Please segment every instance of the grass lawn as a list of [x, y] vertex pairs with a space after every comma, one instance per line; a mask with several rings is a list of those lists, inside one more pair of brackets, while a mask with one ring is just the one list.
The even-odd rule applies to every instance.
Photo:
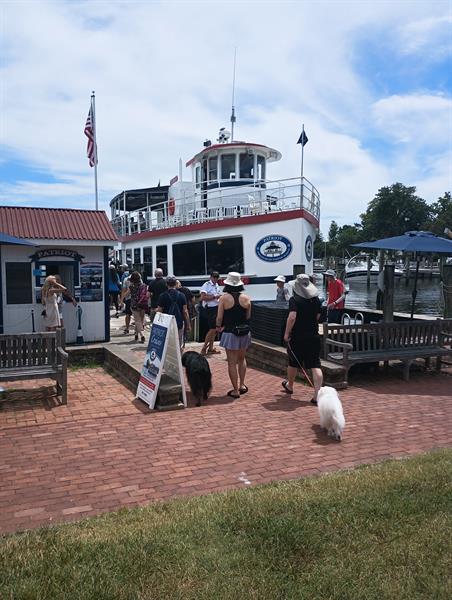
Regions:
[[74, 523], [7, 536], [0, 538], [0, 598], [7, 600], [24, 599], [150, 600], [165, 599], [370, 599], [444, 599], [452, 597], [451, 572], [452, 450], [441, 450], [407, 460], [393, 461], [349, 471], [218, 494], [154, 504], [142, 509], [125, 510]]

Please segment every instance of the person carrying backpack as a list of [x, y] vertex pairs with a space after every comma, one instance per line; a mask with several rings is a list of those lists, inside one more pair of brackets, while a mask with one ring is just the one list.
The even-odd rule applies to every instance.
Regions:
[[158, 304], [156, 312], [160, 312], [165, 314], [174, 315], [177, 324], [180, 346], [182, 349], [184, 336], [184, 323], [186, 331], [191, 331], [191, 324], [187, 307], [187, 302], [183, 293], [179, 292], [176, 288], [177, 281], [175, 277], [170, 276], [166, 278], [167, 291], [161, 293], [158, 299]]

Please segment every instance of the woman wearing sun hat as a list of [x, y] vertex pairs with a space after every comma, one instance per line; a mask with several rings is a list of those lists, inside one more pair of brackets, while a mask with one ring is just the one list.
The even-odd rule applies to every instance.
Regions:
[[293, 296], [289, 301], [289, 314], [287, 319], [284, 340], [288, 344], [287, 349], [289, 364], [287, 371], [287, 379], [281, 383], [286, 393], [292, 394], [295, 377], [299, 368], [312, 370], [314, 389], [314, 396], [311, 400], [312, 404], [317, 404], [317, 394], [323, 382], [320, 360], [321, 343], [318, 328], [318, 323], [321, 311], [321, 304], [317, 287], [311, 282], [308, 274], [301, 274], [296, 277], [293, 286]]
[[233, 398], [238, 398], [249, 390], [245, 384], [246, 368], [246, 351], [251, 342], [251, 336], [249, 324], [249, 319], [251, 315], [251, 300], [244, 292], [244, 286], [240, 274], [236, 272], [229, 272], [224, 282], [223, 294], [219, 300], [218, 311], [216, 321], [217, 332], [222, 331], [220, 346], [226, 349], [228, 365], [228, 372], [233, 388], [226, 394]]

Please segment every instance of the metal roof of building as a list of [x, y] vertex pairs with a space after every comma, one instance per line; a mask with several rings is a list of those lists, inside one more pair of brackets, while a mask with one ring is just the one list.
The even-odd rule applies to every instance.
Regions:
[[97, 241], [116, 241], [117, 237], [104, 211], [65, 209], [0, 206], [0, 231], [12, 236], [28, 239], [43, 239], [56, 240], [54, 239]]

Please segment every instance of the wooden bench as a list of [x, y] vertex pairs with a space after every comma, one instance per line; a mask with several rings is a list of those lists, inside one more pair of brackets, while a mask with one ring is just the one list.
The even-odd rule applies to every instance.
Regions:
[[417, 358], [423, 358], [428, 361], [431, 357], [436, 357], [436, 369], [440, 370], [442, 357], [452, 355], [451, 342], [452, 320], [439, 320], [378, 323], [348, 325], [324, 324], [323, 329], [324, 358], [345, 367], [345, 381], [348, 382], [348, 372], [351, 366], [358, 363], [379, 363], [380, 361], [399, 360], [404, 364], [404, 379], [409, 380], [409, 369], [412, 362]]
[[64, 349], [65, 338], [64, 329], [59, 329], [54, 332], [46, 332], [22, 334], [0, 334], [0, 380], [21, 380], [45, 378], [50, 378], [56, 380], [57, 394], [61, 396], [62, 404], [67, 404], [67, 373], [68, 355]]

